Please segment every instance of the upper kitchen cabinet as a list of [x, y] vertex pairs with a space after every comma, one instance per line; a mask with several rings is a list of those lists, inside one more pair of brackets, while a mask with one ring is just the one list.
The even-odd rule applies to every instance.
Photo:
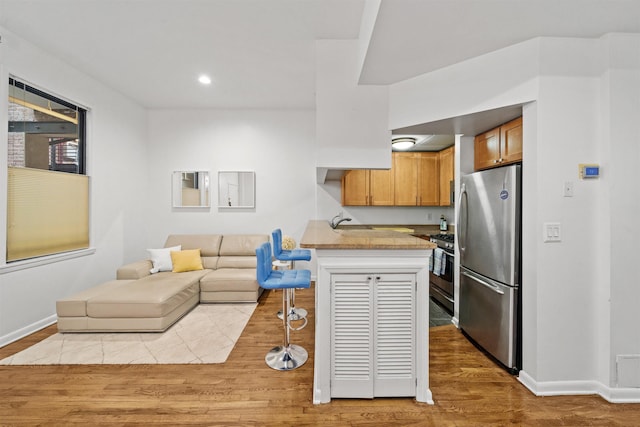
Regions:
[[370, 170], [370, 206], [394, 206], [394, 183], [395, 177], [393, 168], [386, 170], [382, 169]]
[[437, 206], [439, 201], [439, 177], [438, 156], [438, 152], [395, 152], [393, 155], [393, 160], [395, 179], [395, 206]]
[[453, 204], [452, 195], [452, 188], [454, 179], [454, 167], [455, 147], [453, 146], [443, 150], [438, 153], [439, 173], [439, 206], [450, 206]]
[[367, 206], [369, 203], [369, 170], [358, 169], [346, 171], [341, 180], [341, 185], [342, 189], [341, 196], [341, 204], [344, 206]]
[[346, 172], [342, 178], [342, 189], [341, 202], [343, 206], [392, 206], [394, 203], [394, 178], [393, 169], [387, 170], [351, 170]]
[[522, 116], [498, 127], [476, 136], [474, 146], [474, 164], [476, 170], [485, 169], [522, 161]]

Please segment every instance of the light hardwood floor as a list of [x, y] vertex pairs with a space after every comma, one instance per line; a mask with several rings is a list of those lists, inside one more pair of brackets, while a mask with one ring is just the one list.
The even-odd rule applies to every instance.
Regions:
[[[503, 426], [640, 426], [640, 404], [610, 404], [597, 396], [537, 397], [478, 351], [452, 325], [430, 328], [430, 379], [435, 405], [417, 403], [413, 398], [337, 399], [325, 405], [312, 405], [313, 363], [313, 289], [297, 292], [297, 304], [309, 310], [310, 322], [305, 329], [292, 333], [292, 342], [305, 346], [311, 359], [299, 369], [289, 372], [274, 371], [264, 364], [265, 352], [282, 341], [282, 330], [275, 314], [281, 303], [280, 292], [266, 292], [227, 362], [220, 365], [0, 366], [0, 425], [79, 425], [161, 425], [170, 426], [195, 425], [265, 426], [269, 425], [300, 426]], [[56, 331], [54, 326], [0, 349], [0, 359], [29, 346]]]

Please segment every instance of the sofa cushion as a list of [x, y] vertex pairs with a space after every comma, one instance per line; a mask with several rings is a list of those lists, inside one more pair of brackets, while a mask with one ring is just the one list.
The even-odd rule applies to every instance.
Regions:
[[196, 271], [181, 273], [162, 272], [133, 281], [124, 286], [120, 286], [112, 292], [104, 292], [89, 298], [87, 302], [87, 315], [91, 317], [106, 318], [129, 317], [133, 318], [150, 317], [161, 317], [166, 315], [199, 292], [199, 281], [209, 270]]
[[190, 249], [192, 250], [172, 251], [171, 253], [171, 257], [173, 265], [173, 272], [178, 273], [192, 271], [202, 270], [203, 268], [199, 249]]
[[151, 260], [143, 260], [127, 264], [118, 268], [116, 278], [119, 280], [133, 280], [141, 278], [147, 276], [151, 274], [151, 270], [153, 266]]
[[108, 293], [118, 292], [118, 288], [124, 286], [128, 286], [135, 280], [112, 280], [76, 293], [70, 296], [56, 300], [56, 312], [59, 317], [78, 317], [87, 316], [87, 300], [93, 297]]
[[203, 266], [206, 269], [214, 269], [217, 267], [217, 263], [222, 235], [216, 234], [175, 234], [173, 235], [169, 235], [165, 243], [165, 247], [181, 245], [183, 250], [186, 249], [200, 249]]
[[247, 269], [252, 269], [255, 274], [255, 269], [257, 264], [255, 256], [225, 256], [219, 258], [217, 266], [218, 269], [226, 268]]
[[255, 250], [261, 245], [266, 242], [269, 242], [269, 236], [260, 234], [250, 235], [252, 234], [245, 234], [241, 235], [224, 235], [220, 247], [219, 256], [251, 256], [255, 257]]
[[255, 269], [222, 268], [210, 272], [200, 279], [200, 288], [202, 292], [237, 291], [255, 291], [259, 286], [256, 279], [256, 273]]
[[156, 273], [162, 271], [172, 271], [173, 267], [172, 259], [170, 255], [171, 251], [180, 251], [182, 246], [178, 245], [171, 247], [156, 249], [147, 249], [153, 266], [151, 272], [152, 273]]

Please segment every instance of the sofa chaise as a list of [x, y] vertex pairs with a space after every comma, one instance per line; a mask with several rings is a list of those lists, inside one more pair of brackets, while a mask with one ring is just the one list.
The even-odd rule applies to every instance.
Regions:
[[[98, 285], [57, 301], [58, 331], [63, 332], [157, 332], [165, 330], [200, 303], [256, 302], [262, 291], [256, 280], [256, 260], [255, 249], [269, 240], [269, 235], [253, 234], [242, 235], [193, 234], [189, 235], [169, 235], [163, 249], [151, 250], [152, 259], [139, 261], [122, 266], [117, 271], [116, 279]], [[161, 265], [163, 260], [153, 259], [158, 254], [165, 257], [171, 254], [171, 259], [181, 264], [174, 263], [169, 271]]]

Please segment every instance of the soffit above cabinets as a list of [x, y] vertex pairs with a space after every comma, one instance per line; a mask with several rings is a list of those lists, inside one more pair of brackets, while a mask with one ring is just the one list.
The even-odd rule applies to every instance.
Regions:
[[518, 104], [489, 110], [477, 112], [430, 122], [405, 127], [393, 130], [393, 135], [400, 134], [414, 134], [449, 135], [462, 134], [468, 136], [474, 136], [521, 116], [522, 114], [522, 104]]
[[[518, 104], [445, 119], [392, 130], [392, 137], [403, 135], [417, 136], [423, 139], [416, 141], [416, 147], [409, 151], [438, 151], [454, 144], [455, 134], [462, 134], [468, 136], [475, 136], [518, 117], [522, 116], [522, 104]], [[339, 181], [347, 168], [317, 168], [317, 183], [322, 184], [328, 181]], [[427, 136], [433, 135], [434, 144], [430, 145]], [[435, 148], [440, 145], [440, 149]]]
[[415, 139], [415, 145], [409, 149], [403, 150], [392, 149], [394, 151], [402, 152], [439, 151], [455, 144], [455, 135], [453, 134], [439, 135], [435, 134], [416, 134], [396, 133], [395, 130], [392, 134], [392, 140], [401, 137], [406, 137]]

